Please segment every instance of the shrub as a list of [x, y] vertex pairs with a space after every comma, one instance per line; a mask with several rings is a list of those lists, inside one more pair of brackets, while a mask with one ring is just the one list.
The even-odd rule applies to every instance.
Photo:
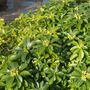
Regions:
[[0, 38], [0, 47], [1, 45], [0, 52], [0, 89], [3, 90], [56, 90], [88, 90], [90, 89], [89, 84], [90, 86], [90, 12], [89, 14], [90, 8], [90, 4], [88, 3], [83, 3], [79, 5], [75, 4], [76, 2], [73, 0], [66, 0], [66, 2], [58, 0], [52, 0], [54, 1], [48, 3], [33, 13], [31, 12], [27, 14], [23, 14], [13, 22], [6, 24], [1, 19], [0, 22], [0, 33], [1, 31]]

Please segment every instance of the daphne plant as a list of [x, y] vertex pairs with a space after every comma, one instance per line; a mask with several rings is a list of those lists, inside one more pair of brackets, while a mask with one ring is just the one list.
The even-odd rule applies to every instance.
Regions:
[[88, 67], [84, 64], [81, 64], [80, 66], [75, 69], [75, 72], [74, 70], [70, 76], [71, 80], [69, 81], [73, 89], [77, 89], [84, 90], [88, 89], [89, 90], [90, 88], [89, 89], [90, 81], [89, 83], [90, 77], [90, 67]]
[[84, 3], [78, 4], [77, 5], [75, 0], [50, 0], [50, 1], [39, 9], [32, 13], [33, 12], [31, 12], [27, 14], [22, 14], [12, 22], [8, 23], [5, 23], [2, 18], [0, 21], [0, 90], [89, 90], [90, 88], [90, 12], [90, 4], [88, 3]]

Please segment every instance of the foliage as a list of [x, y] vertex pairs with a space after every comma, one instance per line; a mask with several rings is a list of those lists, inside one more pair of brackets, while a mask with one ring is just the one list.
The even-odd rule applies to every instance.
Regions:
[[0, 18], [0, 90], [89, 90], [90, 88], [90, 35], [90, 3], [82, 3], [78, 6], [74, 0], [54, 0], [49, 2], [38, 10], [34, 12], [35, 13], [30, 12], [27, 14], [23, 14], [18, 18], [16, 18], [14, 22], [9, 23], [5, 23], [2, 18], [1, 20]]

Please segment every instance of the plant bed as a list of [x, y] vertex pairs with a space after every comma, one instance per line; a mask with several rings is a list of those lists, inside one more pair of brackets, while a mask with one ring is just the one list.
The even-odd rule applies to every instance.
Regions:
[[75, 1], [76, 0], [67, 0], [63, 1], [57, 0], [52, 0], [38, 10], [33, 13], [31, 12], [27, 13], [29, 14], [24, 14], [20, 15], [20, 17], [15, 19], [15, 21], [6, 24], [3, 19], [0, 19], [0, 89], [3, 90], [89, 90], [90, 88], [90, 13], [88, 13], [90, 10], [90, 3], [85, 2], [78, 5]]

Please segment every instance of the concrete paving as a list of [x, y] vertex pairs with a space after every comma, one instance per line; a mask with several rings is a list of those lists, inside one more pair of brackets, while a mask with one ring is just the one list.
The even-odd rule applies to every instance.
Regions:
[[[27, 13], [29, 10], [35, 10], [38, 6], [37, 6], [39, 3], [41, 5], [42, 3], [46, 3], [48, 0], [15, 0], [14, 5], [13, 2], [10, 2], [11, 0], [8, 1], [9, 4], [9, 8], [7, 9], [7, 11], [0, 12], [0, 18], [4, 18], [5, 19], [5, 21], [10, 21], [13, 20], [20, 15], [20, 13]], [[11, 3], [11, 6], [10, 6]], [[12, 1], [13, 1], [13, 0]], [[9, 2], [10, 2], [10, 3]]]

